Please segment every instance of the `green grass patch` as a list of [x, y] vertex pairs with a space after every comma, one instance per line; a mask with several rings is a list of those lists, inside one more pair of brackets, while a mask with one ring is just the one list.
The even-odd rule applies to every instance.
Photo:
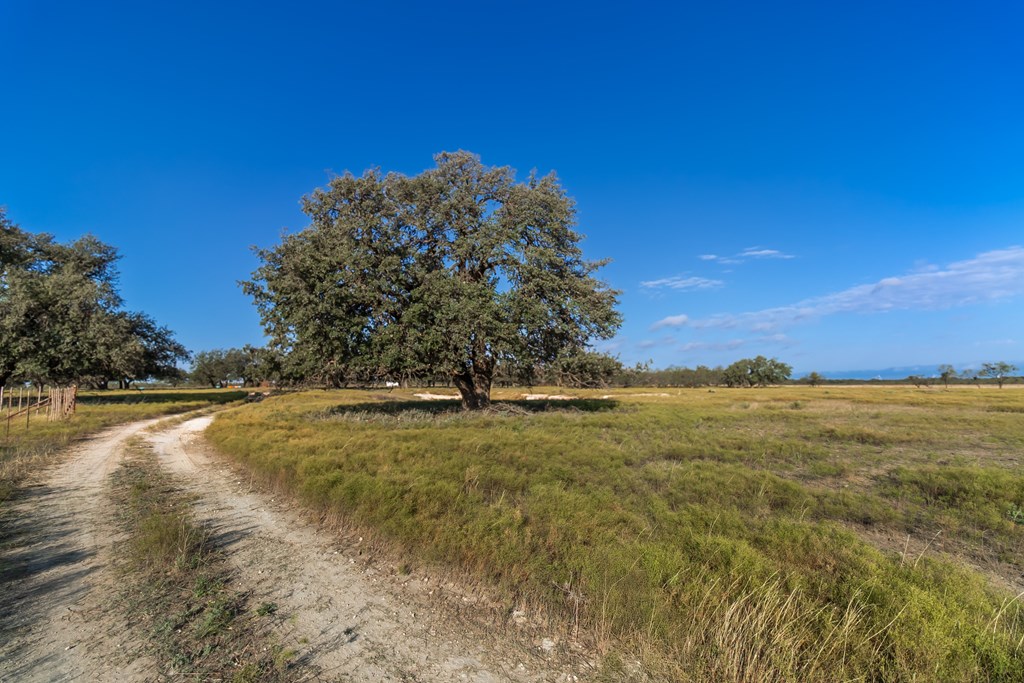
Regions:
[[[1024, 526], [1013, 520], [1021, 500], [1018, 444], [1024, 428], [1010, 411], [991, 411], [991, 407], [1024, 404], [1024, 392], [990, 390], [952, 391], [831, 387], [673, 392], [669, 397], [630, 397], [629, 392], [579, 392], [575, 404], [528, 406], [513, 391], [499, 392], [495, 410], [469, 415], [442, 405], [373, 399], [364, 392], [313, 392], [284, 396], [223, 413], [207, 433], [221, 449], [315, 508], [334, 512], [405, 548], [412, 559], [473, 572], [515, 601], [542, 602], [594, 643], [642, 660], [656, 675], [681, 680], [874, 680], [1016, 681], [1024, 679], [1024, 609], [961, 562], [881, 551], [860, 539], [857, 528], [924, 535], [938, 529], [959, 542], [952, 549], [975, 563], [987, 561], [994, 543], [1001, 563], [1024, 569]], [[985, 531], [987, 547], [976, 548], [976, 534]]]

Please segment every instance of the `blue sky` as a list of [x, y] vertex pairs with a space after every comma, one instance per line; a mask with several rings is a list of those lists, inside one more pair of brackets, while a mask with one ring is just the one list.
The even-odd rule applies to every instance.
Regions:
[[257, 266], [249, 245], [273, 246], [282, 230], [305, 226], [297, 201], [336, 172], [372, 167], [417, 174], [442, 150], [469, 149], [490, 164], [557, 172], [577, 204], [588, 257], [615, 259], [602, 275], [622, 293], [624, 324], [619, 337], [604, 346], [628, 362], [651, 359], [657, 366], [725, 363], [759, 353], [787, 360], [800, 372], [1024, 358], [1024, 43], [1018, 34], [1024, 15], [1020, 3], [640, 3], [603, 7], [595, 3], [274, 3], [42, 3], [8, 0], [0, 5], [0, 202], [21, 226], [70, 239], [88, 230], [122, 250], [122, 289], [130, 307], [149, 312], [194, 350], [262, 342], [256, 312], [235, 284]]

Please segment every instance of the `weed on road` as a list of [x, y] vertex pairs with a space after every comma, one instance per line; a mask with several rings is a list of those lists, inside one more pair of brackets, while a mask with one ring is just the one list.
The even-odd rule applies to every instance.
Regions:
[[270, 631], [277, 607], [267, 604], [252, 605], [248, 594], [233, 587], [231, 571], [208, 530], [195, 523], [189, 511], [189, 499], [171, 476], [159, 469], [147, 447], [137, 441], [131, 446], [130, 457], [113, 476], [113, 494], [126, 539], [117, 547], [117, 570], [124, 576], [118, 608], [144, 629], [161, 673], [165, 677], [189, 680], [272, 681], [289, 680], [289, 665], [294, 653], [274, 643]]

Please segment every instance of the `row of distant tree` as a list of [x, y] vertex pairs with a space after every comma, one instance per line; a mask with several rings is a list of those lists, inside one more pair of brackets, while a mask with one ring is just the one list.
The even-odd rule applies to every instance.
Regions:
[[184, 379], [184, 373], [178, 366], [190, 358], [187, 349], [175, 340], [173, 333], [144, 313], [125, 310], [117, 286], [117, 250], [89, 235], [68, 243], [57, 242], [50, 234], [25, 232], [7, 218], [5, 210], [0, 206], [0, 386], [17, 380], [68, 385], [74, 383], [106, 387], [111, 381], [126, 386], [141, 378]]
[[970, 368], [959, 372], [951, 365], [939, 365], [938, 370], [939, 375], [932, 377], [927, 377], [919, 375], [912, 375], [907, 377], [906, 381], [919, 386], [929, 385], [935, 382], [940, 382], [947, 387], [952, 383], [971, 383], [975, 384], [985, 381], [991, 383], [996, 383], [1001, 389], [1006, 382], [1014, 380], [1014, 373], [1019, 369], [1014, 365], [1004, 361], [984, 363], [980, 368]]
[[790, 365], [759, 356], [752, 359], [742, 359], [728, 366], [709, 367], [701, 364], [694, 368], [674, 366], [663, 369], [651, 369], [648, 364], [625, 369], [609, 378], [609, 386], [692, 387], [710, 386], [764, 386], [770, 384], [802, 384], [814, 386], [832, 383], [839, 384], [912, 384], [919, 387], [940, 384], [947, 387], [951, 384], [997, 384], [1000, 388], [1006, 383], [1020, 380], [1014, 375], [1019, 369], [1014, 365], [1004, 361], [985, 363], [979, 368], [966, 369], [958, 372], [950, 365], [939, 366], [937, 375], [928, 377], [917, 375], [912, 375], [902, 379], [829, 379], [817, 372], [811, 372], [799, 378], [792, 377]]
[[[646, 363], [627, 368], [615, 357], [593, 351], [585, 351], [570, 355], [563, 355], [551, 363], [538, 363], [526, 372], [519, 366], [512, 373], [500, 365], [494, 382], [500, 386], [524, 386], [545, 385], [578, 388], [634, 387], [638, 386], [677, 387], [719, 386], [748, 387], [781, 384], [790, 380], [792, 367], [774, 358], [760, 356], [739, 360], [725, 367], [711, 367], [652, 369]], [[249, 386], [264, 384], [296, 386], [323, 385], [323, 380], [310, 377], [300, 369], [290, 365], [286, 356], [269, 349], [247, 346], [240, 349], [220, 349], [196, 353], [190, 379], [195, 384], [218, 387], [236, 382]], [[351, 371], [342, 374], [330, 386], [359, 387], [382, 385], [392, 381], [404, 386], [452, 386], [452, 379], [441, 373], [431, 373], [399, 375]]]
[[[727, 366], [672, 367], [656, 369], [645, 363], [627, 367], [613, 356], [593, 351], [563, 356], [549, 364], [538, 364], [529, 372], [506, 372], [499, 367], [495, 380], [498, 386], [528, 386], [541, 385], [574, 388], [647, 387], [667, 388], [720, 387], [751, 387], [786, 384], [822, 385], [832, 383], [859, 383], [912, 384], [916, 386], [993, 383], [1001, 387], [1008, 381], [1015, 381], [1016, 366], [1005, 362], [984, 363], [981, 368], [958, 372], [950, 365], [939, 366], [937, 375], [930, 377], [913, 375], [903, 379], [875, 380], [828, 379], [816, 371], [797, 378], [793, 377], [791, 366], [777, 359], [762, 356], [740, 359]], [[290, 367], [285, 357], [269, 349], [247, 346], [240, 349], [213, 350], [196, 354], [190, 378], [194, 384], [216, 387], [236, 382], [249, 386], [268, 384], [287, 386], [303, 386], [323, 384]], [[389, 382], [418, 387], [452, 386], [451, 380], [442, 374], [398, 375], [351, 372], [341, 375], [341, 381], [332, 386], [355, 387], [382, 386]]]

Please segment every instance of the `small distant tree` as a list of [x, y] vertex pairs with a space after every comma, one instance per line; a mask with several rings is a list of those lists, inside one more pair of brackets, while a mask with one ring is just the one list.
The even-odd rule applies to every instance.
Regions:
[[916, 388], [920, 388], [923, 386], [927, 386], [930, 384], [928, 379], [922, 376], [918, 375], [911, 375], [906, 378], [906, 381], [913, 384]]
[[265, 347], [255, 347], [251, 345], [247, 345], [242, 348], [238, 362], [239, 375], [246, 386], [257, 386], [264, 382], [274, 381], [280, 378], [281, 368], [281, 356], [273, 350]]
[[195, 354], [191, 376], [193, 382], [210, 386], [214, 388], [222, 387], [233, 379], [241, 380], [244, 386], [257, 386], [263, 381], [279, 379], [281, 374], [281, 360], [278, 354], [270, 349], [247, 345], [242, 348], [216, 349], [200, 352]]
[[198, 384], [203, 384], [217, 389], [224, 386], [233, 373], [228, 361], [228, 351], [220, 349], [201, 351], [195, 354], [191, 374], [192, 380]]
[[722, 383], [722, 377], [724, 370], [720, 365], [713, 368], [703, 365], [699, 365], [694, 369], [693, 386], [716, 386]]
[[995, 379], [999, 388], [1002, 388], [1005, 381], [1010, 376], [1017, 370], [1017, 367], [1005, 361], [990, 363], [984, 363], [978, 375], [980, 377], [990, 379]]
[[651, 368], [652, 360], [637, 362], [633, 367], [623, 367], [618, 375], [614, 380], [616, 384], [625, 388], [649, 385], [651, 382], [651, 378], [654, 373]]
[[824, 381], [824, 377], [815, 371], [810, 373], [804, 378], [804, 382], [810, 385], [810, 386], [815, 387], [819, 385]]
[[952, 365], [945, 364], [938, 367], [939, 374], [939, 378], [943, 383], [945, 388], [947, 388], [950, 380], [958, 377], [958, 373]]
[[752, 379], [754, 384], [758, 386], [766, 386], [772, 384], [779, 384], [789, 379], [792, 372], [791, 366], [774, 358], [769, 359], [762, 356], [758, 356], [753, 359], [752, 368]]
[[743, 387], [750, 386], [750, 370], [747, 359], [734, 362], [725, 368], [722, 374], [722, 380], [725, 385], [729, 387]]

